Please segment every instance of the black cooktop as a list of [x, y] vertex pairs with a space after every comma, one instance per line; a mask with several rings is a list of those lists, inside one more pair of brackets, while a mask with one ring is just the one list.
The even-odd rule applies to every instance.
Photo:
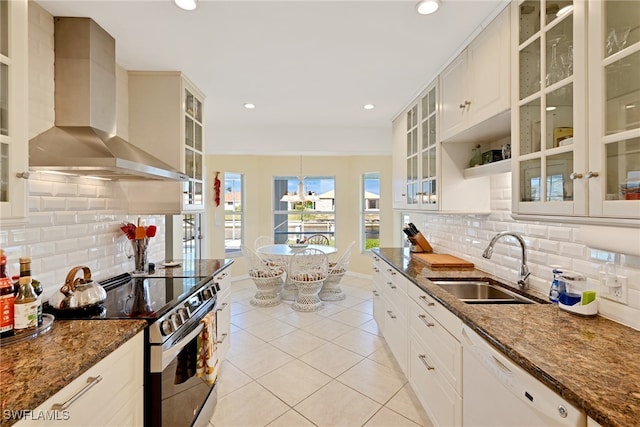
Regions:
[[46, 311], [55, 315], [57, 319], [119, 319], [130, 318], [145, 319], [151, 322], [165, 313], [192, 295], [209, 280], [211, 276], [187, 277], [136, 277], [125, 274], [99, 283], [107, 290], [107, 300], [101, 305], [82, 309], [56, 310], [49, 306]]

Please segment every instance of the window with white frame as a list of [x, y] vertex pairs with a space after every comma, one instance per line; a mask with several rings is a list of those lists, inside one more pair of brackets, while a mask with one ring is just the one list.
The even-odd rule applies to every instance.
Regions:
[[362, 179], [361, 204], [362, 208], [361, 213], [361, 227], [362, 248], [369, 250], [373, 248], [379, 247], [380, 208], [380, 180], [378, 171], [363, 174]]
[[232, 173], [228, 172], [224, 174], [224, 185], [223, 189], [225, 244], [225, 254], [239, 253], [244, 240], [243, 235], [244, 224], [243, 205], [243, 175], [238, 173]]
[[274, 221], [274, 239], [276, 243], [293, 244], [303, 242], [312, 235], [318, 234], [326, 236], [329, 240], [331, 245], [335, 247], [335, 177], [304, 177], [301, 181], [300, 177], [280, 176], [274, 178], [274, 199], [273, 203]]

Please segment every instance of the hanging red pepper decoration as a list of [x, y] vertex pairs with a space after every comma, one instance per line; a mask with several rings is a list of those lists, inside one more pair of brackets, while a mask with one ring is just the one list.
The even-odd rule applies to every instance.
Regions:
[[214, 181], [214, 185], [215, 201], [216, 207], [220, 205], [220, 192], [221, 182], [219, 178], [218, 177], [220, 172], [216, 172], [215, 178]]

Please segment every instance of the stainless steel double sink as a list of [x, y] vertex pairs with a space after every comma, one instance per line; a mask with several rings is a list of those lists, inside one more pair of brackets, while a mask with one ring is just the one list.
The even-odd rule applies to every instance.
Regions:
[[481, 279], [468, 280], [460, 279], [453, 279], [433, 278], [431, 282], [457, 297], [459, 300], [469, 304], [530, 304], [538, 302], [504, 288], [493, 283], [489, 280]]

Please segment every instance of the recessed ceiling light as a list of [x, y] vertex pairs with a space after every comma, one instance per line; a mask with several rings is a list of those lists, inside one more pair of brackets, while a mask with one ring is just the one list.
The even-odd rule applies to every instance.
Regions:
[[195, 10], [197, 6], [197, 0], [174, 0], [175, 4], [179, 7], [184, 10], [189, 10], [187, 11]]
[[253, 109], [257, 106], [255, 104], [251, 103], [245, 103], [244, 106], [246, 109]]
[[552, 111], [556, 110], [557, 107], [555, 106], [547, 106], [546, 109], [546, 111]]
[[375, 108], [375, 105], [373, 104], [365, 104], [363, 107], [363, 109], [367, 110], [371, 110]]
[[431, 14], [435, 12], [439, 9], [440, 4], [440, 0], [421, 0], [416, 6], [416, 10], [418, 14], [425, 15]]
[[632, 109], [636, 107], [636, 105], [632, 103], [625, 105], [625, 109]]

